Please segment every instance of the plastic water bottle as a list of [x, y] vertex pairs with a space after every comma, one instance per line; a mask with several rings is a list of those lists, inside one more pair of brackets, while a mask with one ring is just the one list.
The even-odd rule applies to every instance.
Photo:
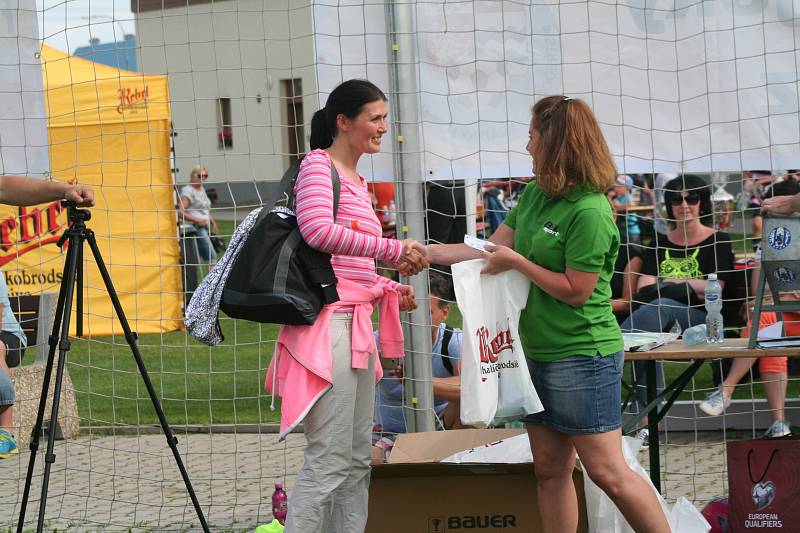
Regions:
[[700, 324], [689, 328], [683, 331], [683, 339], [686, 345], [690, 346], [707, 342], [706, 324]]
[[283, 485], [280, 481], [276, 481], [275, 486], [275, 490], [272, 496], [272, 512], [273, 518], [277, 519], [283, 526], [285, 524], [288, 508], [288, 497], [286, 493], [283, 489]]
[[722, 343], [724, 338], [723, 325], [723, 318], [721, 314], [722, 306], [722, 289], [718, 281], [716, 274], [709, 274], [707, 283], [705, 289], [706, 324], [707, 342], [712, 343]]

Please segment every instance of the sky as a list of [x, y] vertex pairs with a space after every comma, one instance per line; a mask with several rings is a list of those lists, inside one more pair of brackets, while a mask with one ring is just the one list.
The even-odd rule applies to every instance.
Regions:
[[134, 18], [130, 8], [131, 0], [36, 0], [39, 29], [40, 35], [47, 45], [71, 53], [77, 48], [89, 44], [89, 38], [98, 38], [102, 42], [121, 41], [125, 33], [135, 33]]

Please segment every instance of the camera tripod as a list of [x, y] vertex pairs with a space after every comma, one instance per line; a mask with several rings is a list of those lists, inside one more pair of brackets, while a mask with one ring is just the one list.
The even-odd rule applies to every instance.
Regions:
[[68, 241], [65, 264], [56, 307], [53, 329], [48, 341], [49, 349], [36, 421], [32, 431], [30, 445], [31, 452], [16, 533], [22, 533], [24, 521], [43, 424], [47, 398], [55, 359], [56, 347], [59, 351], [48, 435], [37, 526], [37, 533], [43, 530], [51, 466], [55, 462], [54, 444], [65, 364], [70, 347], [69, 332], [73, 296], [76, 301], [76, 333], [78, 337], [82, 336], [83, 290], [83, 243], [88, 242], [119, 321], [132, 352], [169, 446], [172, 452], [202, 527], [206, 533], [209, 529], [177, 447], [177, 438], [173, 435], [142, 359], [137, 343], [137, 335], [131, 330], [96, 242], [94, 232], [86, 227], [86, 222], [92, 217], [89, 211], [76, 208], [76, 202], [62, 201], [61, 205], [67, 208], [69, 226], [57, 243], [60, 248]]

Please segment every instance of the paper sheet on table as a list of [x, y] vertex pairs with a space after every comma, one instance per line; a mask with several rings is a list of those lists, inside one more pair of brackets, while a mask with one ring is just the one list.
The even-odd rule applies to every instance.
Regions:
[[783, 325], [781, 320], [758, 331], [758, 346], [763, 348], [800, 347], [800, 337], [794, 336], [783, 336], [782, 325]]
[[678, 338], [679, 334], [677, 333], [642, 332], [638, 333], [623, 333], [624, 350], [628, 352], [642, 352], [649, 351], [674, 340]]
[[780, 339], [783, 335], [782, 328], [783, 324], [781, 320], [777, 322], [759, 330], [757, 336], [758, 340], [769, 340]]

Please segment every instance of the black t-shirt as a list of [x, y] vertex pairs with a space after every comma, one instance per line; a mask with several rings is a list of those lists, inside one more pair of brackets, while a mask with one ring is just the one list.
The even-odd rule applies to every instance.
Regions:
[[724, 232], [715, 232], [699, 244], [689, 247], [674, 244], [665, 235], [657, 234], [654, 247], [647, 249], [643, 255], [642, 274], [673, 279], [707, 279], [708, 274], [717, 272], [719, 281], [724, 281], [723, 298], [728, 300], [734, 289], [734, 258], [732, 250], [730, 236]]
[[624, 271], [628, 263], [636, 257], [642, 257], [642, 251], [640, 246], [632, 243], [626, 243], [621, 245], [614, 268], [614, 273], [610, 283], [612, 294], [611, 299], [621, 298], [623, 293]]

